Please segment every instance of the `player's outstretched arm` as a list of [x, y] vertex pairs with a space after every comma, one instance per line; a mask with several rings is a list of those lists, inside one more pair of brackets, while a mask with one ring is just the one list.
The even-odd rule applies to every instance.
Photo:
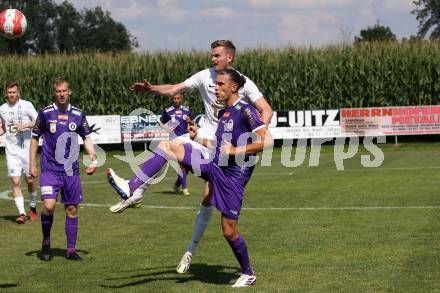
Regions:
[[273, 113], [272, 108], [264, 97], [265, 96], [262, 96], [254, 102], [254, 105], [255, 107], [261, 115], [261, 120], [266, 124], [264, 125], [268, 126], [272, 117]]
[[39, 138], [37, 137], [32, 137], [30, 146], [29, 155], [29, 174], [34, 178], [36, 178], [38, 176], [38, 172], [36, 166], [36, 156], [38, 148]]
[[148, 92], [159, 95], [166, 96], [173, 96], [179, 93], [184, 92], [187, 88], [185, 84], [186, 83], [170, 84], [156, 85], [152, 85], [149, 81], [145, 80], [142, 82], [135, 83], [130, 86], [130, 89], [137, 92]]
[[98, 163], [96, 154], [94, 148], [93, 141], [91, 137], [85, 137], [84, 140], [84, 147], [85, 151], [89, 157], [91, 162], [89, 166], [87, 167], [86, 172], [87, 175], [92, 175], [96, 170]]

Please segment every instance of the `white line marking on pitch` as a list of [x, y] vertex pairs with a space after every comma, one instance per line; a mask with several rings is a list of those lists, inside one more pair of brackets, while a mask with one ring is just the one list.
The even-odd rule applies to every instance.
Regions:
[[[364, 207], [279, 207], [281, 208], [273, 207], [244, 207], [243, 210], [260, 211], [304, 211], [327, 210], [380, 210], [403, 209], [440, 209], [440, 206], [368, 206]], [[187, 210], [192, 210], [199, 209], [199, 207], [189, 207], [169, 206], [157, 205], [159, 206], [151, 205], [145, 205], [141, 208], [158, 209], [164, 209]], [[112, 205], [106, 204], [81, 203], [81, 207], [109, 207]], [[0, 192], [0, 199], [9, 200], [14, 200], [7, 195], [12, 191], [8, 190], [6, 191]]]
[[[382, 171], [405, 170], [412, 170], [435, 169], [440, 169], [440, 166], [429, 166], [425, 167], [405, 167], [375, 168], [364, 168], [360, 169], [340, 170], [342, 171], [335, 170], [327, 171], [323, 171], [324, 173], [345, 172], [350, 172], [373, 171]], [[284, 175], [295, 175], [298, 173], [290, 172], [259, 172], [257, 171], [253, 173], [253, 176]], [[103, 184], [108, 182], [104, 180], [105, 181], [82, 181], [82, 184]], [[166, 181], [172, 181], [176, 179], [174, 178], [167, 177], [162, 180]]]

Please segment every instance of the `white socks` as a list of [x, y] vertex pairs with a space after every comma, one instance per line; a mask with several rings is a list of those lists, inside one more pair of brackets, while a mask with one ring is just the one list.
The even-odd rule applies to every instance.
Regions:
[[35, 192], [31, 192], [29, 193], [30, 207], [32, 208], [36, 208], [36, 197], [37, 193], [34, 191]]
[[20, 197], [14, 197], [14, 199], [15, 203], [20, 215], [22, 214], [26, 215], [24, 207], [24, 200], [23, 196], [18, 196]]
[[145, 191], [145, 189], [142, 185], [141, 187], [137, 188], [133, 193], [131, 197], [134, 202], [138, 202], [139, 200], [143, 198], [143, 194]]
[[207, 206], [201, 205], [198, 213], [195, 220], [191, 242], [189, 244], [186, 250], [190, 252], [194, 255], [196, 247], [208, 225], [212, 217], [212, 215], [214, 207], [212, 206]]

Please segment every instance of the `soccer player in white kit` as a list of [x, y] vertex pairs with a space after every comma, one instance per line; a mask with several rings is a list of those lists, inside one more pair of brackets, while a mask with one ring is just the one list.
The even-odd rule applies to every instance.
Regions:
[[[218, 111], [224, 108], [224, 105], [217, 102], [217, 98], [215, 94], [215, 82], [218, 71], [232, 67], [236, 49], [232, 42], [228, 40], [216, 40], [211, 45], [211, 59], [212, 67], [201, 71], [193, 75], [183, 82], [176, 84], [152, 85], [146, 80], [140, 83], [134, 83], [131, 87], [132, 90], [143, 92], [148, 92], [159, 95], [170, 96], [192, 89], [198, 89], [204, 104], [206, 116], [205, 124], [198, 131], [198, 136], [211, 140], [215, 139], [215, 135], [218, 120], [217, 115]], [[213, 207], [208, 199], [210, 188], [208, 182], [206, 182], [200, 209], [196, 217], [193, 229], [192, 239], [188, 245], [186, 251], [176, 269], [178, 273], [184, 273], [188, 272], [196, 247], [208, 225], [212, 216]], [[272, 109], [262, 94], [257, 87], [249, 78], [246, 77], [246, 82], [239, 92], [240, 97], [251, 102], [260, 113], [262, 121], [268, 126], [272, 115]], [[134, 196], [139, 193], [135, 192]]]
[[31, 129], [34, 125], [37, 116], [37, 112], [31, 102], [20, 99], [20, 90], [17, 82], [11, 81], [6, 86], [4, 92], [7, 102], [0, 106], [0, 117], [2, 124], [0, 131], [0, 135], [5, 134], [6, 138], [5, 142], [7, 167], [7, 171], [12, 183], [12, 192], [19, 215], [16, 219], [17, 223], [22, 224], [26, 222], [26, 214], [24, 206], [24, 200], [21, 188], [21, 175], [25, 174], [29, 192], [30, 206], [29, 216], [31, 221], [37, 220], [38, 216], [36, 210], [36, 192], [35, 183], [29, 172], [29, 152], [31, 137]]

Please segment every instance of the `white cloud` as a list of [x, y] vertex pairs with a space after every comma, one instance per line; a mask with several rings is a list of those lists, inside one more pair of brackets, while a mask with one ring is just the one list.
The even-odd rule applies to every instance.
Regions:
[[[375, 24], [379, 20], [382, 25], [390, 26], [398, 38], [414, 34], [417, 29], [416, 17], [409, 13], [414, 8], [411, 0], [240, 0], [221, 0], [215, 1], [193, 0], [70, 0], [78, 10], [99, 6], [110, 12], [114, 19], [123, 23], [132, 34], [136, 36], [144, 49], [206, 48], [207, 44], [214, 39], [223, 38], [231, 38], [240, 46], [250, 47], [259, 45], [282, 46], [291, 43], [295, 45], [323, 45], [352, 39], [351, 35], [358, 35], [360, 30]], [[56, 0], [58, 4], [64, 0]]]
[[338, 24], [337, 19], [337, 15], [323, 11], [316, 11], [318, 12], [306, 13], [286, 13], [282, 14], [278, 33], [283, 43], [291, 43], [294, 45], [320, 45], [332, 42], [336, 42], [340, 32], [336, 29]]
[[252, 6], [260, 6], [270, 7], [277, 6], [284, 7], [292, 9], [319, 9], [326, 8], [339, 7], [348, 5], [352, 4], [354, 0], [293, 0], [295, 1], [289, 0], [244, 0]]

